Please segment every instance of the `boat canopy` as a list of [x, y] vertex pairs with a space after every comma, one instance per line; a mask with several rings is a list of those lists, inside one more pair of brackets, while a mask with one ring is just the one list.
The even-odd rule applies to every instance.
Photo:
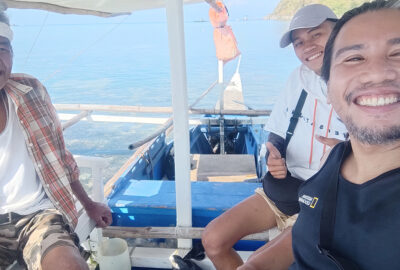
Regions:
[[[137, 10], [151, 9], [158, 8], [162, 8], [166, 6], [166, 0], [83, 0], [40, 0], [42, 1], [26, 0], [22, 1], [18, 0], [2, 0], [1, 2], [5, 4], [5, 8], [34, 9], [44, 10], [66, 14], [71, 14], [92, 15], [106, 17], [127, 14]], [[184, 4], [203, 2], [205, 0], [183, 0]], [[212, 2], [215, 0], [207, 0], [207, 2]]]

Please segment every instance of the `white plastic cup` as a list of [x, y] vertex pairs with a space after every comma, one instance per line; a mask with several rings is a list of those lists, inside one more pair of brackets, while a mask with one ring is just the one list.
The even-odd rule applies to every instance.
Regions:
[[101, 245], [99, 251], [99, 260], [100, 270], [131, 270], [131, 263], [129, 255], [127, 242], [123, 239], [119, 238], [111, 238], [102, 240]]

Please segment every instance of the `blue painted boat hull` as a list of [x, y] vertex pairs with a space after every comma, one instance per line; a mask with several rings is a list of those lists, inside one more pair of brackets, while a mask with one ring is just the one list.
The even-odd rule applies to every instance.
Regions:
[[[166, 141], [165, 134], [161, 134], [143, 155], [140, 159], [133, 163], [117, 181], [112, 192], [108, 198], [108, 204], [112, 210], [113, 216], [113, 226], [141, 227], [176, 226], [176, 209], [175, 205], [176, 199], [174, 175], [173, 144]], [[221, 182], [191, 181], [192, 195], [192, 227], [205, 227], [210, 221], [241, 201], [253, 194], [255, 189], [261, 186], [260, 181], [248, 182]], [[231, 126], [225, 127], [225, 133], [231, 141], [227, 143], [225, 148], [232, 153], [253, 155], [257, 174], [260, 177], [266, 165], [259, 162], [260, 145], [265, 142], [267, 135], [261, 125], [257, 126], [244, 125], [242, 126]], [[219, 137], [219, 128], [204, 125], [200, 125], [190, 130], [190, 144], [191, 154], [212, 154], [219, 150], [213, 143], [213, 137]], [[240, 250], [253, 250], [265, 243], [258, 241], [240, 241], [236, 248]]]

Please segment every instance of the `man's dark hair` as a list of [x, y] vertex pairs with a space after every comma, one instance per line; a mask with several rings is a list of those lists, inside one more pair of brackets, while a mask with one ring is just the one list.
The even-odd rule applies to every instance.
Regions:
[[390, 1], [382, 0], [376, 0], [376, 1], [364, 3], [364, 4], [358, 7], [348, 11], [337, 21], [326, 44], [325, 49], [323, 64], [321, 72], [321, 76], [325, 82], [328, 82], [330, 77], [330, 70], [334, 43], [338, 34], [343, 26], [350, 20], [355, 17], [364, 13], [375, 11], [383, 9], [388, 9], [395, 8], [400, 9], [400, 0], [388, 0]]

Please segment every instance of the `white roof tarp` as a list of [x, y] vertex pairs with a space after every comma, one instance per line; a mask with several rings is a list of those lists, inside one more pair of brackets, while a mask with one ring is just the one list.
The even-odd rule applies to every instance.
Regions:
[[[0, 0], [0, 4], [4, 3], [6, 8], [33, 9], [38, 9], [67, 14], [72, 14], [93, 15], [106, 17], [130, 13], [136, 10], [152, 9], [165, 7], [167, 0], [44, 0], [40, 1], [26, 0], [22, 1], [16, 0]], [[183, 4], [204, 2], [204, 0], [183, 0]]]

